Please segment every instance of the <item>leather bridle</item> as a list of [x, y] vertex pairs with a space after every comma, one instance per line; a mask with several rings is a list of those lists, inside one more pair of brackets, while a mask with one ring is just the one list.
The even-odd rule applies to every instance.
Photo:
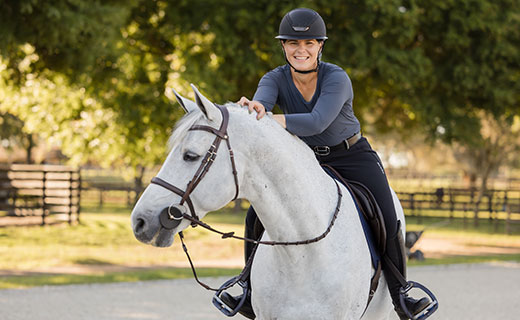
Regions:
[[[272, 246], [279, 245], [283, 246], [304, 245], [320, 241], [326, 237], [330, 232], [337, 218], [340, 211], [342, 196], [341, 190], [337, 181], [333, 179], [337, 188], [338, 200], [332, 217], [327, 228], [322, 234], [310, 239], [295, 241], [265, 241], [243, 237], [235, 236], [233, 232], [224, 232], [217, 230], [200, 220], [195, 211], [190, 195], [204, 177], [215, 160], [221, 141], [225, 140], [228, 147], [236, 189], [235, 196], [231, 201], [237, 199], [239, 192], [238, 177], [233, 152], [231, 148], [227, 131], [229, 120], [229, 113], [226, 107], [220, 106], [215, 104], [222, 114], [222, 123], [218, 130], [212, 127], [203, 125], [194, 125], [188, 130], [199, 130], [213, 133], [216, 137], [202, 161], [200, 166], [193, 177], [188, 184], [185, 191], [158, 177], [152, 178], [151, 183], [156, 184], [180, 196], [181, 200], [179, 204], [182, 208], [184, 201], [188, 204], [190, 215], [180, 211], [178, 207], [172, 205], [162, 210], [160, 217], [160, 222], [163, 228], [171, 230], [178, 226], [183, 219], [190, 221], [193, 227], [200, 226], [206, 229], [221, 235], [223, 239], [228, 238], [232, 238], [256, 244], [254, 251], [259, 244]], [[216, 291], [219, 293], [233, 286], [237, 283], [243, 283], [251, 268], [254, 252], [250, 257], [240, 275], [227, 282], [218, 289], [212, 288], [199, 280], [193, 263], [183, 240], [184, 236], [182, 232], [178, 232], [180, 237], [183, 249], [186, 254], [196, 280], [203, 287], [208, 290]]]
[[151, 183], [156, 184], [173, 192], [181, 197], [180, 206], [185, 202], [187, 203], [190, 211], [191, 217], [177, 210], [172, 213], [171, 206], [161, 212], [161, 225], [167, 229], [172, 229], [176, 227], [184, 217], [189, 219], [193, 223], [200, 220], [195, 211], [190, 195], [207, 173], [214, 162], [222, 140], [225, 140], [228, 148], [236, 190], [234, 198], [231, 201], [235, 200], [238, 196], [239, 192], [239, 188], [237, 172], [234, 157], [233, 151], [230, 144], [229, 137], [227, 133], [227, 129], [229, 121], [229, 113], [227, 108], [215, 104], [222, 114], [222, 122], [219, 129], [204, 125], [194, 125], [188, 130], [193, 131], [198, 130], [210, 132], [216, 136], [214, 141], [205, 155], [199, 167], [194, 176], [189, 182], [185, 191], [173, 185], [158, 177], [152, 178]]

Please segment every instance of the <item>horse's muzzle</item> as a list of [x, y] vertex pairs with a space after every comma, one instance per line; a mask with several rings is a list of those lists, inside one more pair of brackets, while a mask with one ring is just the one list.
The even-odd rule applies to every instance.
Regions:
[[155, 236], [161, 226], [157, 223], [152, 222], [154, 216], [140, 213], [136, 215], [132, 220], [133, 230], [135, 237], [141, 242], [149, 244]]
[[158, 216], [148, 214], [140, 213], [133, 217], [132, 222], [134, 235], [136, 239], [143, 243], [148, 244], [159, 247], [167, 247], [171, 245], [173, 241], [173, 229], [167, 229], [161, 226]]

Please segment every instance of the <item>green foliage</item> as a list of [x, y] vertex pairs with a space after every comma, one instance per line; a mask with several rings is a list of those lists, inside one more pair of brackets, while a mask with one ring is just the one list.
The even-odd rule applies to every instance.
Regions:
[[28, 136], [23, 132], [24, 122], [17, 117], [9, 113], [5, 112], [0, 112], [0, 140], [2, 144], [2, 147], [12, 148], [14, 146], [22, 146], [24, 149], [28, 144]]
[[75, 77], [79, 73], [86, 71], [90, 72], [105, 68], [104, 57], [113, 55], [117, 40], [120, 36], [119, 29], [124, 25], [129, 9], [134, 1], [108, 1], [55, 0], [51, 1], [37, 0], [5, 0], [0, 5], [0, 51], [3, 57], [7, 57], [11, 67], [15, 67], [24, 56], [18, 46], [28, 43], [35, 48], [39, 58], [32, 67], [38, 70], [52, 69], [63, 72], [71, 77]]
[[430, 138], [472, 146], [481, 145], [484, 138], [476, 133], [480, 131], [482, 110], [496, 117], [510, 117], [519, 113], [520, 5], [517, 0], [468, 0], [452, 1], [374, 0], [358, 1], [322, 0], [280, 1], [260, 0], [96, 1], [66, 0], [10, 0], [0, 4], [0, 110], [11, 112], [25, 122], [28, 131], [60, 142], [66, 154], [76, 163], [92, 161], [108, 165], [130, 166], [136, 169], [161, 162], [170, 128], [182, 114], [178, 106], [172, 106], [171, 95], [166, 88], [172, 87], [189, 96], [189, 83], [195, 83], [215, 102], [236, 101], [243, 95], [252, 97], [261, 75], [284, 62], [279, 42], [275, 38], [279, 22], [285, 13], [296, 7], [305, 6], [317, 10], [327, 23], [329, 39], [326, 43], [323, 58], [346, 69], [353, 82], [355, 93], [355, 111], [363, 122], [365, 132], [384, 134], [396, 130], [405, 138], [416, 132], [426, 133]]

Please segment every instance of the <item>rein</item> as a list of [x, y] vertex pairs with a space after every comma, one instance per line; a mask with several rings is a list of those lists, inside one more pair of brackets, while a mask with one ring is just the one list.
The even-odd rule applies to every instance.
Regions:
[[226, 140], [232, 166], [236, 190], [235, 196], [231, 201], [235, 200], [238, 196], [239, 191], [237, 171], [234, 159], [234, 155], [229, 142], [229, 137], [227, 133], [227, 128], [229, 121], [229, 113], [226, 108], [216, 105], [221, 112], [223, 120], [218, 130], [212, 127], [199, 125], [192, 126], [189, 130], [202, 130], [215, 134], [216, 138], [204, 157], [200, 166], [184, 191], [158, 177], [152, 178], [151, 183], [156, 184], [182, 197], [179, 206], [186, 202], [190, 210], [190, 215], [177, 209], [171, 214], [171, 206], [161, 212], [160, 221], [163, 228], [170, 230], [176, 227], [184, 219], [190, 221], [192, 227], [200, 226], [208, 230], [221, 235], [223, 239], [231, 238], [255, 244], [253, 251], [240, 275], [236, 277], [234, 281], [218, 289], [213, 288], [204, 283], [199, 280], [194, 266], [184, 241], [184, 236], [181, 230], [179, 234], [182, 246], [189, 262], [194, 276], [197, 282], [203, 287], [208, 290], [215, 291], [221, 291], [230, 288], [247, 277], [251, 267], [254, 255], [258, 245], [283, 246], [304, 245], [317, 242], [325, 238], [330, 232], [336, 220], [340, 210], [342, 197], [342, 193], [338, 182], [334, 179], [337, 189], [338, 198], [334, 213], [326, 230], [320, 235], [310, 239], [297, 241], [265, 241], [237, 236], [232, 232], [222, 232], [212, 227], [199, 219], [195, 211], [190, 195], [208, 171], [216, 158], [218, 149], [222, 140]]

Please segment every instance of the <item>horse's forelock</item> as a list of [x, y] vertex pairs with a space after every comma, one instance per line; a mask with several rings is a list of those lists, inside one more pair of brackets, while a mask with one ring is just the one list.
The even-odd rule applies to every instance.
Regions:
[[173, 132], [168, 141], [169, 151], [173, 150], [184, 138], [192, 126], [203, 117], [203, 113], [199, 110], [191, 112], [186, 115], [177, 122], [174, 128]]

